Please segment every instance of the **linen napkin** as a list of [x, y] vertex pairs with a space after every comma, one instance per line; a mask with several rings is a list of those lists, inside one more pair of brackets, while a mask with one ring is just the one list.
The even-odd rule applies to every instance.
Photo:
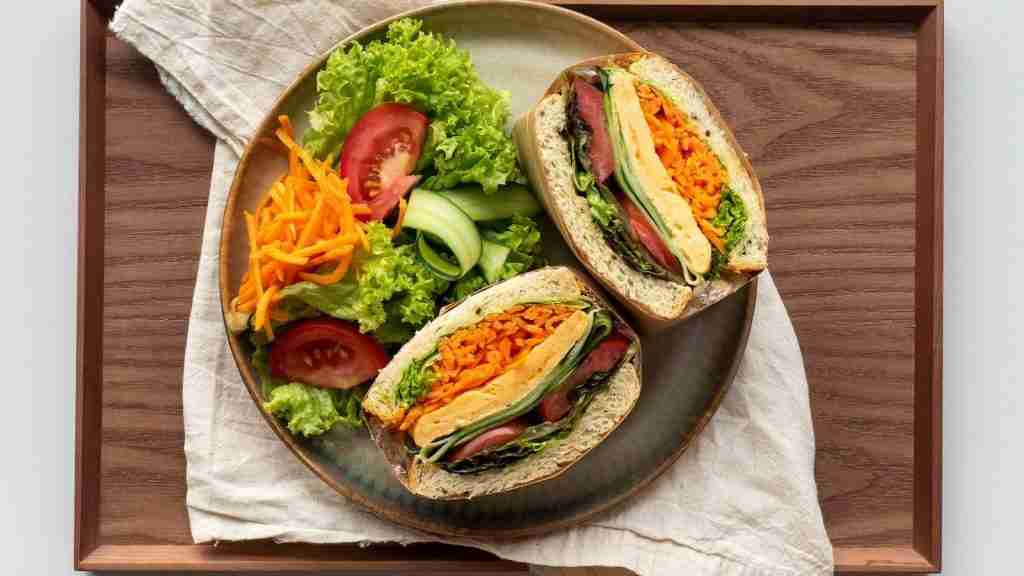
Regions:
[[[197, 543], [265, 538], [318, 543], [423, 542], [441, 539], [378, 519], [331, 490], [297, 460], [265, 424], [241, 382], [226, 343], [217, 288], [217, 262], [223, 210], [238, 157], [263, 116], [284, 88], [317, 56], [357, 29], [398, 12], [429, 3], [422, 0], [292, 0], [280, 2], [257, 0], [126, 0], [115, 15], [111, 30], [155, 62], [164, 83], [195, 120], [218, 137], [186, 350], [183, 389], [188, 510], [193, 538]], [[710, 424], [674, 466], [627, 503], [587, 524], [548, 535], [515, 541], [443, 540], [482, 548], [506, 559], [547, 566], [621, 566], [644, 576], [668, 574], [780, 575], [831, 574], [833, 565], [832, 550], [823, 525], [813, 473], [815, 448], [806, 379], [797, 338], [770, 273], [760, 278], [755, 317], [747, 349], [733, 385]]]

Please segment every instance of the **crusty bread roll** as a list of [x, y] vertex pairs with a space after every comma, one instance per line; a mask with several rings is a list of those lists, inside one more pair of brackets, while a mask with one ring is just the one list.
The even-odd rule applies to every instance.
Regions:
[[[538, 104], [518, 120], [513, 131], [521, 160], [534, 187], [539, 191], [547, 211], [576, 256], [599, 282], [618, 300], [628, 307], [639, 323], [649, 330], [657, 330], [686, 318], [742, 287], [767, 265], [768, 232], [761, 187], [746, 155], [700, 85], [683, 71], [660, 56], [638, 52], [594, 58], [572, 66], [558, 77]], [[742, 198], [748, 215], [743, 242], [733, 249], [721, 278], [690, 287], [680, 282], [652, 277], [635, 270], [605, 241], [602, 231], [593, 220], [586, 199], [578, 193], [573, 182], [573, 167], [567, 140], [563, 134], [568, 122], [564, 92], [571, 70], [594, 66], [613, 66], [621, 68], [655, 87], [693, 120], [706, 135], [708, 144], [727, 170], [729, 186]]]
[[[433, 499], [464, 499], [506, 491], [557, 476], [595, 447], [626, 418], [639, 397], [641, 382], [641, 363], [639, 340], [636, 335], [583, 277], [565, 267], [547, 267], [527, 273], [474, 293], [422, 328], [394, 357], [380, 373], [367, 393], [363, 403], [370, 432], [404, 486], [415, 494]], [[517, 304], [556, 299], [586, 299], [611, 312], [617, 324], [633, 341], [627, 358], [591, 402], [568, 436], [553, 442], [539, 453], [503, 467], [470, 474], [452, 474], [437, 465], [415, 461], [405, 449], [403, 434], [393, 432], [394, 425], [401, 416], [402, 409], [393, 399], [404, 370], [413, 362], [432, 352], [439, 339], [461, 328], [474, 325], [489, 314], [500, 312]]]

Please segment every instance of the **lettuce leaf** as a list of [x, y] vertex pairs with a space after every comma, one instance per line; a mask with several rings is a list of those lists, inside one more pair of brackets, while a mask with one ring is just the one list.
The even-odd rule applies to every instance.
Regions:
[[745, 206], [740, 196], [729, 187], [725, 186], [722, 191], [722, 196], [716, 216], [712, 221], [713, 226], [721, 230], [725, 230], [724, 238], [725, 252], [723, 253], [713, 247], [712, 252], [711, 266], [705, 277], [708, 281], [718, 279], [728, 263], [729, 258], [733, 250], [742, 240], [745, 234], [746, 223], [748, 217]]
[[289, 430], [293, 433], [309, 437], [321, 435], [340, 423], [353, 428], [362, 427], [361, 393], [354, 390], [344, 390], [324, 389], [296, 382], [292, 382], [276, 387], [271, 391], [270, 399], [262, 405], [268, 412], [285, 421]]
[[505, 265], [499, 276], [499, 280], [504, 280], [536, 267], [542, 263], [542, 257], [541, 234], [537, 222], [530, 218], [522, 216], [514, 216], [503, 229], [494, 229], [485, 231], [484, 236], [490, 241], [504, 246], [510, 249], [510, 253], [506, 259]]
[[725, 256], [729, 256], [734, 248], [742, 239], [744, 235], [748, 216], [743, 202], [738, 193], [727, 186], [723, 188], [721, 200], [716, 217], [712, 221], [713, 226], [726, 231], [724, 236]]
[[411, 363], [404, 371], [395, 392], [395, 403], [404, 408], [408, 408], [417, 402], [422, 396], [428, 392], [435, 377], [435, 372], [429, 368], [437, 357], [436, 353]]
[[333, 400], [328, 390], [293, 382], [273, 389], [269, 400], [263, 405], [266, 410], [284, 421], [291, 432], [308, 437], [322, 434], [328, 431], [339, 419]]
[[[416, 256], [413, 245], [396, 246], [392, 243], [390, 230], [382, 222], [376, 221], [367, 225], [367, 236], [370, 247], [369, 252], [359, 252], [355, 264], [356, 273], [350, 273], [340, 282], [324, 286], [310, 282], [300, 282], [287, 287], [280, 292], [284, 300], [297, 299], [333, 317], [358, 323], [362, 332], [373, 332], [386, 325], [385, 339], [395, 343], [398, 334], [409, 334], [436, 316], [436, 298], [448, 288], [448, 283], [434, 275]], [[407, 327], [404, 331], [396, 322], [404, 323]]]
[[325, 68], [317, 74], [317, 103], [309, 115], [311, 128], [305, 133], [303, 143], [316, 157], [335, 157], [357, 119], [374, 105], [389, 101], [407, 103], [424, 111], [432, 121], [421, 164], [431, 163], [436, 172], [422, 183], [425, 188], [441, 189], [468, 182], [478, 183], [490, 194], [509, 181], [522, 181], [514, 145], [504, 130], [509, 113], [509, 93], [490, 88], [478, 77], [467, 51], [458, 49], [452, 40], [422, 30], [422, 21], [407, 18], [389, 24], [385, 39], [363, 45], [356, 43], [330, 54]]
[[454, 283], [452, 288], [448, 295], [447, 301], [452, 302], [459, 301], [480, 289], [487, 286], [487, 282], [482, 273], [475, 268]]

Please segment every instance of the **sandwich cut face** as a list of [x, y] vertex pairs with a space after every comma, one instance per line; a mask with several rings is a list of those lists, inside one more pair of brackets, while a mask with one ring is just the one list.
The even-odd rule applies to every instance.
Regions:
[[394, 395], [403, 412], [387, 426], [405, 433], [407, 449], [416, 454], [418, 462], [435, 463], [451, 473], [466, 474], [506, 465], [539, 452], [552, 441], [567, 436], [601, 387], [636, 350], [635, 336], [606, 310], [585, 299], [578, 300], [516, 304], [439, 338], [436, 349], [408, 366]]
[[[731, 252], [742, 240], [746, 224], [745, 206], [739, 196], [730, 189], [727, 169], [705, 139], [710, 133], [694, 122], [681, 106], [658, 88], [626, 70], [614, 66], [573, 71], [569, 75], [568, 86], [579, 86], [580, 79], [603, 92], [605, 127], [595, 126], [594, 114], [585, 119], [578, 115], [580, 90], [569, 88], [567, 107], [571, 123], [582, 124], [582, 129], [569, 130], [570, 147], [576, 155], [575, 170], [579, 172], [595, 164], [589, 135], [606, 128], [614, 145], [615, 163], [614, 177], [604, 180], [576, 176], [576, 182], [599, 188], [601, 195], [582, 189], [591, 205], [591, 214], [610, 240], [614, 235], [608, 224], [609, 209], [595, 204], [593, 198], [614, 199], [620, 204], [619, 212], [632, 236], [647, 252], [648, 260], [660, 263], [659, 269], [637, 264], [638, 259], [630, 259], [631, 266], [641, 273], [660, 274], [681, 264], [681, 280], [690, 285], [716, 277], [728, 260]], [[664, 252], [672, 256], [666, 263]]]

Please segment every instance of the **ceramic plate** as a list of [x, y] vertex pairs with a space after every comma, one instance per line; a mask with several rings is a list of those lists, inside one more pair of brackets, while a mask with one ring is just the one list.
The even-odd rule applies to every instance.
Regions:
[[[275, 418], [263, 413], [278, 435], [310, 469], [338, 492], [383, 517], [419, 529], [446, 535], [509, 537], [535, 534], [575, 524], [631, 496], [676, 460], [714, 412], [733, 377], [744, 347], [752, 316], [756, 284], [752, 284], [674, 329], [643, 339], [644, 379], [641, 396], [630, 417], [602, 444], [560, 477], [506, 493], [459, 502], [440, 502], [413, 496], [398, 483], [365, 431], [353, 432], [340, 427], [313, 441], [291, 435]], [[521, 2], [458, 2], [428, 7], [408, 14], [423, 19], [427, 29], [454, 39], [460, 47], [468, 50], [484, 82], [511, 93], [512, 120], [530, 108], [562, 69], [581, 60], [597, 55], [641, 49], [636, 43], [608, 26], [573, 12], [551, 6]], [[251, 145], [239, 164], [225, 214], [221, 249], [220, 284], [222, 304], [230, 301], [246, 268], [247, 244], [241, 211], [254, 209], [261, 194], [287, 167], [285, 159], [263, 146]], [[271, 138], [278, 114], [290, 114], [300, 135], [315, 97], [315, 76], [326, 60], [326, 55], [305, 71], [268, 114], [259, 132]], [[260, 404], [260, 391], [250, 363], [248, 343], [228, 333], [231, 349], [250, 394]], [[546, 222], [545, 250], [552, 263], [576, 264], [554, 227]], [[342, 42], [365, 41], [380, 36], [390, 19], [363, 30]]]

